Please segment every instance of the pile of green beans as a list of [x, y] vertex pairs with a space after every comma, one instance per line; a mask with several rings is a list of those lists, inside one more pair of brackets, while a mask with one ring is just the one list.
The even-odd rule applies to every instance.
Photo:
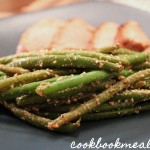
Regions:
[[148, 53], [144, 53], [134, 52], [130, 50], [121, 48], [117, 45], [103, 48], [94, 51], [70, 50], [60, 50], [42, 51], [38, 53], [34, 52], [24, 53], [8, 56], [0, 58], [0, 104], [7, 108], [9, 110], [16, 116], [21, 119], [36, 126], [53, 131], [64, 132], [72, 132], [79, 128], [82, 121], [100, 120], [117, 117], [121, 117], [127, 115], [136, 114], [142, 111], [150, 110], [150, 57]]

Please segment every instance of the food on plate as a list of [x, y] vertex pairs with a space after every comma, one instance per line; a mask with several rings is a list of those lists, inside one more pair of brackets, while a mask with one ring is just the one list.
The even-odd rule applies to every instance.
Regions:
[[21, 38], [17, 47], [17, 53], [31, 51], [38, 51], [42, 49], [51, 49], [51, 45], [53, 40], [55, 37], [55, 36], [61, 29], [65, 24], [65, 22], [61, 20], [53, 19], [44, 19], [34, 24], [30, 27], [22, 34]]
[[3, 71], [9, 74], [23, 74], [29, 72], [29, 70], [17, 67], [12, 67], [1, 64], [0, 65], [0, 71]]
[[149, 46], [146, 50], [145, 48], [145, 52], [150, 52], [150, 48]]
[[107, 22], [100, 24], [100, 25], [95, 31], [93, 39], [93, 43], [92, 47], [95, 48], [99, 48], [104, 47], [110, 45], [114, 45], [115, 43], [115, 39], [118, 31], [119, 25], [117, 23], [111, 22]]
[[0, 104], [10, 110], [14, 115], [23, 120], [38, 127], [54, 131], [65, 132], [72, 132], [79, 128], [82, 121], [100, 120], [110, 118], [119, 117], [127, 115], [136, 114], [142, 111], [150, 110], [150, 63], [150, 53], [142, 53], [131, 51], [128, 49], [121, 48], [118, 46], [103, 47], [97, 51], [69, 50], [51, 50], [49, 51], [45, 50], [37, 52], [26, 52], [0, 58]]
[[67, 20], [65, 25], [61, 30], [61, 31], [57, 33], [56, 37], [53, 42], [52, 44], [52, 48], [55, 49], [84, 49], [88, 50], [89, 49], [91, 45], [91, 41], [93, 37], [94, 27], [93, 27], [89, 24], [83, 20], [78, 18], [74, 18], [74, 19]]
[[94, 50], [104, 47], [108, 45], [120, 44], [120, 47], [129, 49], [135, 51], [140, 51], [138, 52], [145, 51], [149, 46], [150, 48], [150, 40], [148, 36], [144, 32], [140, 26], [136, 21], [132, 20], [125, 23], [121, 25], [111, 21], [108, 21], [100, 24], [98, 28], [94, 27], [82, 19], [78, 18], [73, 18], [68, 20], [64, 21], [56, 19], [45, 19], [38, 22], [34, 24], [25, 31], [22, 35], [19, 43], [17, 47], [17, 53], [23, 52], [34, 51], [38, 51], [42, 49], [47, 49], [49, 50], [54, 49], [61, 50], [66, 49], [70, 50], [71, 49]]
[[140, 51], [139, 52], [143, 51], [150, 46], [150, 40], [146, 34], [144, 32], [140, 26], [136, 21], [129, 21], [119, 27], [118, 33], [116, 37], [116, 42], [117, 42], [123, 47], [131, 49], [136, 51]]

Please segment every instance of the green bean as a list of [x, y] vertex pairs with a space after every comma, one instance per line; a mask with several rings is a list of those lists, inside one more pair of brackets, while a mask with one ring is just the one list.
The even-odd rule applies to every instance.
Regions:
[[22, 74], [30, 72], [29, 70], [18, 67], [11, 67], [6, 65], [0, 64], [0, 71], [2, 71], [8, 74], [14, 75], [15, 74]]
[[73, 101], [74, 102], [79, 101], [81, 99], [85, 99], [87, 97], [88, 99], [93, 97], [97, 94], [94, 92], [97, 92], [103, 90], [107, 88], [111, 85], [115, 83], [114, 79], [109, 81], [106, 81], [98, 84], [94, 84], [94, 86], [88, 85], [79, 86], [74, 88], [72, 88], [68, 90], [57, 92], [57, 94], [53, 96], [46, 97], [36, 96], [31, 96], [31, 95], [23, 97], [19, 97], [16, 99], [17, 105], [22, 106], [32, 104], [36, 104], [48, 102], [50, 104], [62, 104], [64, 103], [69, 104]]
[[87, 57], [96, 58], [100, 60], [103, 60], [114, 63], [117, 63], [127, 66], [129, 65], [129, 62], [128, 61], [124, 59], [120, 59], [118, 56], [114, 56], [100, 53], [91, 51], [86, 52], [88, 51], [78, 50], [68, 50], [70, 51], [66, 50], [60, 50], [62, 51], [55, 50], [51, 50], [53, 51], [47, 52], [47, 54], [56, 55], [68, 55], [76, 57], [74, 56], [80, 56]]
[[[93, 110], [94, 112], [109, 111], [120, 109], [125, 107], [133, 105], [142, 101], [144, 101], [149, 100], [150, 94], [150, 90], [129, 90], [127, 91], [126, 91], [122, 93], [118, 94], [113, 97], [109, 103], [105, 103], [99, 106]], [[66, 112], [70, 111], [74, 109], [81, 104], [79, 103], [74, 103], [76, 104], [64, 105], [54, 107], [48, 106], [47, 108], [47, 106], [41, 109], [47, 110], [47, 109], [51, 111], [52, 112]]]
[[118, 56], [109, 55], [96, 52], [88, 52], [80, 50], [81, 51], [77, 50], [68, 50], [70, 51], [66, 50], [58, 51], [59, 50], [54, 50], [47, 53], [50, 53], [48, 54], [57, 55], [68, 55], [75, 56], [77, 55], [87, 57], [96, 58], [102, 60], [104, 60], [115, 63], [119, 63], [126, 66], [130, 65], [137, 64], [144, 62], [148, 59], [148, 55], [143, 53], [138, 53], [132, 52], [132, 55], [128, 55], [123, 58], [125, 59], [122, 59]]
[[94, 49], [94, 51], [101, 53], [107, 54], [111, 54], [120, 47], [119, 46], [118, 44], [116, 45], [108, 46], [97, 49]]
[[42, 108], [46, 103], [47, 107], [52, 106], [59, 106], [65, 104], [71, 104], [79, 101], [83, 101], [81, 102], [88, 100], [86, 99], [92, 98], [96, 95], [92, 93], [89, 93], [89, 94], [77, 96], [64, 98], [57, 99], [55, 98], [56, 99], [51, 99], [39, 96], [30, 96], [32, 95], [18, 97], [16, 98], [16, 102], [18, 106], [26, 107], [26, 106], [28, 107], [30, 105], [34, 105], [34, 109], [35, 108], [37, 107], [35, 106], [39, 104]]
[[29, 57], [36, 56], [37, 56], [37, 53], [33, 52], [23, 52], [25, 53], [16, 54], [3, 57], [0, 58], [0, 64], [7, 64], [13, 61], [14, 60], [21, 58]]
[[92, 72], [84, 73], [83, 73], [77, 76], [70, 78], [60, 81], [52, 83], [53, 84], [45, 84], [40, 86], [36, 89], [36, 93], [41, 96], [52, 96], [54, 93], [55, 97], [59, 91], [67, 90], [71, 88], [78, 87], [76, 86], [81, 86], [85, 84], [88, 84], [92, 82], [101, 81], [109, 78], [110, 76], [109, 74], [103, 71], [90, 71]]
[[6, 76], [6, 73], [5, 73], [1, 71], [0, 72], [0, 77], [5, 76]]
[[59, 117], [50, 123], [49, 122], [48, 128], [51, 129], [59, 128], [61, 126], [67, 123], [68, 122], [73, 120], [79, 118], [85, 114], [89, 113], [91, 111], [102, 104], [102, 103], [106, 102], [110, 99], [116, 94], [119, 92], [120, 92], [125, 89], [126, 89], [133, 84], [134, 84], [139, 81], [145, 79], [145, 78], [150, 76], [150, 69], [148, 69], [146, 70], [140, 71], [130, 76], [115, 84], [106, 90], [95, 97], [95, 98], [88, 101], [83, 104], [82, 104], [78, 107], [72, 111], [71, 111], [67, 113], [63, 114]]
[[[113, 80], [108, 80], [108, 81], [100, 83], [93, 83], [92, 81], [92, 85], [84, 85], [80, 86], [80, 85], [74, 88], [70, 88], [66, 91], [63, 90], [59, 92], [53, 96], [52, 96], [48, 98], [53, 98], [55, 97], [57, 99], [64, 97], [65, 98], [81, 93], [91, 91], [99, 91], [105, 89], [106, 86], [113, 85], [111, 84], [116, 82]], [[31, 94], [34, 95], [36, 93], [35, 90], [40, 84], [40, 83], [51, 82], [51, 80], [53, 81], [53, 79], [47, 79], [49, 80], [39, 81], [41, 82], [35, 82], [27, 84], [24, 85], [20, 87], [16, 87], [11, 89], [7, 91], [3, 94], [3, 98], [6, 100], [15, 100], [12, 98], [20, 97], [18, 96]], [[133, 71], [124, 70], [119, 73], [113, 73], [112, 76], [117, 78], [126, 77], [134, 73], [133, 72]], [[46, 100], [47, 99], [41, 98], [42, 100]], [[61, 77], [58, 77], [58, 79], [61, 79]], [[67, 77], [62, 77], [65, 78], [69, 78]], [[93, 84], [94, 86], [94, 87], [92, 86]], [[56, 81], [55, 79], [54, 81]]]
[[0, 72], [0, 80], [5, 79], [7, 77], [6, 73], [5, 73], [1, 71]]
[[51, 56], [32, 57], [31, 57], [20, 59], [9, 64], [11, 66], [17, 67], [21, 67], [29, 69], [38, 68], [77, 68], [94, 69], [101, 69], [109, 71], [120, 72], [123, 68], [123, 66], [119, 64], [116, 63], [116, 64], [109, 62], [103, 61], [93, 58], [78, 56], [74, 56], [54, 55], [49, 55]]
[[20, 86], [18, 87], [12, 88], [4, 93], [3, 92], [2, 97], [6, 100], [10, 101], [14, 101], [14, 98], [18, 97], [22, 95], [29, 95], [27, 94], [33, 95], [37, 93], [35, 91], [37, 87], [41, 84], [47, 83], [47, 82], [51, 83], [53, 82], [62, 80], [66, 78], [73, 77], [71, 76], [62, 76], [60, 77], [56, 77], [40, 81], [36, 82], [34, 82], [22, 85], [20, 88]]
[[[24, 121], [28, 122], [29, 123], [38, 127], [43, 128], [49, 130], [47, 127], [47, 126], [52, 120], [41, 117], [33, 114], [27, 111], [17, 107], [13, 104], [10, 104], [5, 102], [2, 104], [16, 116]], [[78, 121], [75, 123], [69, 123], [63, 126], [58, 129], [57, 129], [53, 131], [66, 132], [73, 132], [75, 130], [80, 126], [80, 122]]]
[[[128, 107], [134, 106], [137, 103], [133, 102], [113, 102], [112, 101], [113, 105], [108, 103], [105, 103], [98, 107], [93, 110], [92, 112], [96, 112], [96, 113], [100, 112], [104, 112], [118, 110]], [[76, 104], [72, 104], [66, 105], [66, 104], [58, 106], [53, 107], [55, 106], [53, 106], [45, 107], [41, 109], [38, 109], [38, 106], [36, 110], [34, 107], [29, 109], [31, 110], [29, 111], [32, 111], [37, 110], [35, 111], [42, 113], [40, 112], [46, 113], [50, 112], [59, 113], [65, 113], [70, 111], [73, 110], [81, 104], [79, 103], [74, 103]]]
[[133, 66], [132, 69], [137, 71], [140, 70], [149, 69], [150, 67], [150, 62], [147, 61], [143, 63], [138, 65]]
[[150, 103], [142, 103], [144, 104], [140, 104], [133, 107], [133, 106], [131, 107], [119, 110], [107, 112], [103, 112], [97, 113], [86, 114], [82, 117], [82, 121], [98, 120], [108, 119], [109, 118], [113, 118], [125, 116], [133, 114], [139, 114], [139, 112], [146, 111], [150, 110]]
[[[138, 114], [139, 112], [146, 111], [150, 110], [150, 104], [148, 101], [147, 103], [135, 104], [130, 103], [125, 105], [118, 105], [116, 106], [121, 107], [117, 109], [112, 111], [113, 110], [107, 110], [103, 112], [93, 112], [86, 114], [85, 114], [81, 117], [81, 121], [87, 121], [96, 120], [100, 120], [119, 117], [135, 114]], [[34, 113], [47, 118], [54, 119], [61, 115], [59, 112], [51, 112], [47, 111], [49, 112], [39, 111], [41, 112], [34, 112]]]
[[142, 63], [146, 61], [147, 61], [149, 56], [147, 54], [141, 53], [135, 53], [137, 54], [129, 55], [125, 56], [124, 59], [128, 60], [130, 63], [130, 65], [133, 65]]
[[150, 98], [150, 90], [147, 90], [143, 89], [139, 90], [135, 89], [136, 90], [128, 90], [120, 94], [116, 94], [112, 99], [113, 100], [121, 100], [121, 101], [125, 100], [129, 100], [130, 102], [130, 100], [134, 101], [147, 100]]
[[15, 76], [8, 78], [5, 79], [0, 81], [0, 89], [1, 93], [3, 90], [3, 92], [10, 89], [11, 88], [16, 87], [16, 86], [24, 84], [29, 83], [36, 81], [37, 81], [51, 77], [58, 75], [55, 73], [58, 73], [51, 70], [46, 69], [48, 70], [46, 70], [39, 70], [34, 72], [30, 72], [25, 74]]
[[120, 48], [115, 50], [111, 53], [115, 55], [116, 55], [120, 54], [118, 55], [122, 54], [126, 54], [129, 55], [134, 54], [138, 54], [140, 52], [136, 52], [132, 50], [124, 48]]

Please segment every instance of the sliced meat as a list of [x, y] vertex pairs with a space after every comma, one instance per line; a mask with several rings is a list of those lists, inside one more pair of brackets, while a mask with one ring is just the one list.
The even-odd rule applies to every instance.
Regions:
[[106, 22], [104, 23], [103, 23], [99, 26], [95, 32], [93, 40], [93, 48], [99, 48], [111, 45], [114, 45], [115, 43], [115, 38], [117, 34], [119, 26], [117, 23], [111, 22]]
[[148, 46], [149, 48], [150, 43], [150, 39], [148, 37], [144, 32], [140, 26], [136, 21], [129, 21], [119, 27], [118, 33], [116, 37], [116, 42], [120, 43], [122, 47], [128, 48], [136, 51], [144, 51]]
[[90, 43], [93, 37], [93, 34], [94, 28], [87, 23], [83, 20], [78, 18], [74, 18], [67, 21], [66, 24], [60, 32], [55, 36], [52, 46], [52, 48], [60, 50], [63, 49], [89, 49], [91, 43]]
[[145, 52], [149, 52], [150, 54], [150, 47], [149, 47], [145, 49]]
[[53, 39], [55, 35], [61, 28], [65, 23], [63, 21], [54, 19], [45, 19], [36, 23], [29, 28], [22, 34], [19, 44], [17, 48], [17, 53], [29, 51], [37, 51], [43, 49], [49, 49], [51, 48], [51, 44]]

